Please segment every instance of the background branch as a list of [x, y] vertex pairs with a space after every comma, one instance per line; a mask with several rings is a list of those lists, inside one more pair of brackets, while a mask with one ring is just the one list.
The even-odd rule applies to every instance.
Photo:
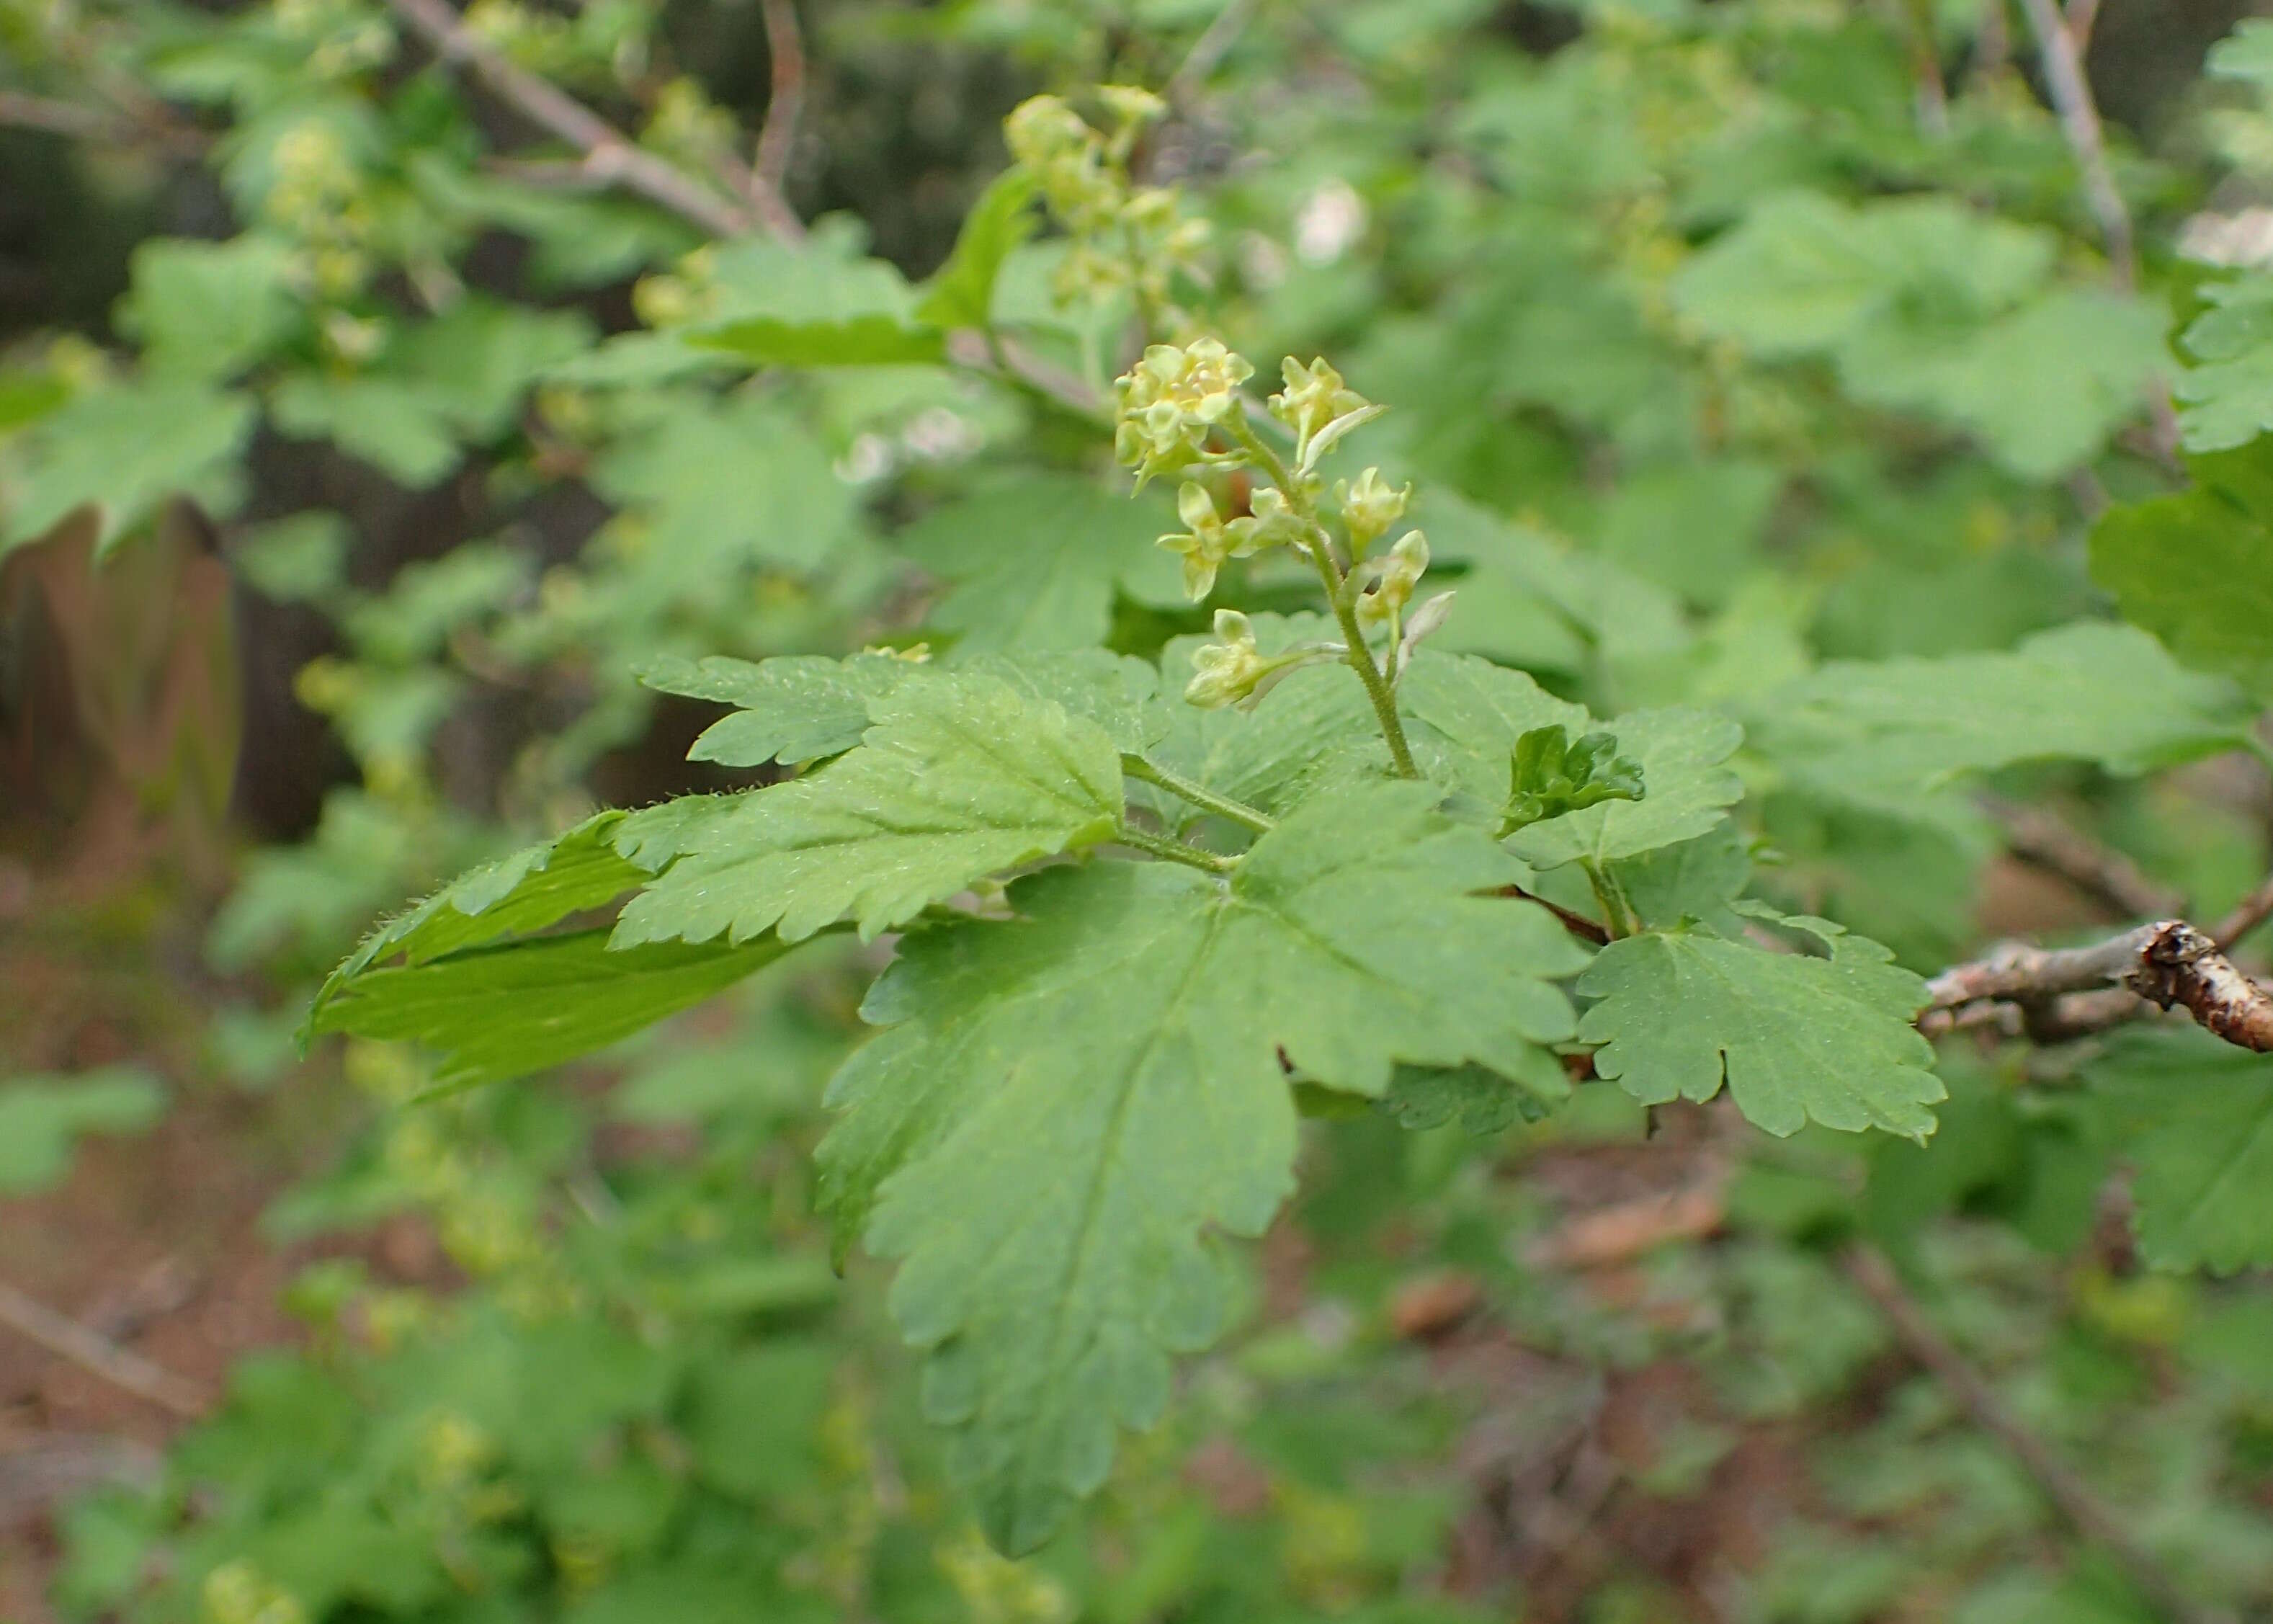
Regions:
[[596, 179], [620, 185], [718, 237], [742, 235], [761, 225], [784, 235], [802, 236], [802, 225], [776, 193], [749, 180], [740, 199], [723, 196], [662, 158], [638, 147], [611, 124], [544, 79], [511, 63], [470, 33], [446, 0], [389, 0], [390, 7], [446, 62], [462, 64], [485, 86], [529, 120], [581, 152], [586, 170]]
[[1994, 796], [1981, 797], [1983, 808], [2003, 827], [2013, 856], [2067, 881], [2080, 891], [2103, 904], [2119, 918], [2166, 918], [2184, 910], [2185, 897], [2150, 878], [2126, 854], [2087, 835], [2046, 808], [2016, 804]]
[[769, 205], [761, 199], [779, 202], [794, 150], [804, 100], [806, 67], [803, 42], [793, 0], [760, 0], [769, 57], [770, 86], [769, 100], [754, 152], [752, 177], [761, 189], [750, 200], [762, 211]]
[[[2064, 15], [2057, 0], [2022, 0], [2022, 7], [2038, 46], [2049, 97], [2082, 179], [2087, 202], [2098, 225], [2116, 283], [2126, 293], [2136, 292], [2141, 279], [2134, 227], [2107, 157], [2104, 126], [2084, 66], [2082, 43], [2097, 14], [2097, 4], [2076, 4]], [[2164, 384], [2157, 379], [2147, 390], [2155, 447], [2164, 461], [2173, 460], [2181, 441], [2177, 419]]]
[[2045, 1497], [2078, 1534], [2114, 1557], [2134, 1586], [2169, 1618], [2183, 1624], [2232, 1624], [2228, 1615], [2191, 1601], [2155, 1556], [2133, 1538], [2125, 1518], [2110, 1507], [2011, 1410], [1989, 1380], [1944, 1336], [1908, 1290], [1884, 1254], [1867, 1245], [1856, 1245], [1842, 1254], [1842, 1264], [1849, 1277], [1881, 1313], [1907, 1354], [1944, 1385], [1977, 1427], [1996, 1438], [2018, 1460]]
[[196, 1384], [121, 1346], [91, 1328], [4, 1284], [0, 1284], [0, 1324], [121, 1388], [185, 1418], [197, 1419], [210, 1409], [210, 1396]]

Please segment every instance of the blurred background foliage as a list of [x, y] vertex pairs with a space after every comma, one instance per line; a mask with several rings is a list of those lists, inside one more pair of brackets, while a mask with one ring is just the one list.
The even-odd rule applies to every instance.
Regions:
[[[1956, 1059], [1933, 1146], [1745, 1136], [1718, 1109], [1642, 1110], [1600, 1088], [1550, 1124], [1316, 1122], [1301, 1201], [1249, 1262], [1249, 1312], [1073, 1530], [1031, 1562], [994, 1557], [945, 1484], [868, 1263], [834, 1273], [808, 1198], [820, 1083], [852, 1037], [862, 963], [803, 961], [555, 1082], [416, 1106], [418, 1057], [375, 1043], [295, 1055], [306, 991], [375, 914], [590, 810], [760, 780], [685, 757], [711, 710], [637, 686], [646, 660], [1013, 640], [1151, 652], [1204, 624], [1143, 543], [1163, 524], [1083, 485], [1005, 486], [1006, 469], [1095, 469], [1105, 439], [1076, 410], [958, 355], [850, 367], [701, 346], [688, 331], [902, 321], [1005, 159], [1000, 122], [1029, 93], [1136, 82], [1172, 102], [1136, 166], [1212, 226], [1204, 302], [1243, 350], [1331, 354], [1371, 399], [1461, 605], [1443, 635], [1597, 706], [1749, 702], [1823, 661], [2006, 649], [2091, 606], [2079, 524], [2168, 480], [2143, 387], [2204, 293], [2273, 259], [2265, 35], [2238, 35], [2239, 0], [2072, 3], [2136, 246], [2110, 244], [2055, 110], [2026, 7], [1997, 0], [860, 0], [418, 4], [0, 0], [0, 1276], [163, 1368], [102, 1372], [0, 1331], [0, 1618], [179, 1621], [1234, 1620], [2138, 1620], [2164, 1614], [1905, 1350], [1840, 1259], [1858, 1234], [1894, 1253], [1940, 1324], [2197, 1597], [2273, 1603], [2273, 1302], [2262, 1287], [2143, 1272], [2122, 1222], [2123, 1094], [2198, 1057], [2150, 1034], [2050, 1062]], [[1866, 930], [1928, 972], [1989, 934], [2089, 925], [2103, 905], [2013, 860], [1979, 804], [1763, 777], [1751, 849], [1785, 901]], [[2224, 761], [2143, 784], [2082, 767], [2008, 775], [2213, 908], [2263, 872], [2263, 774]], [[979, 319], [1091, 387], [1122, 364], [1125, 304], [1061, 304], [1065, 240], [1013, 241]], [[500, 63], [578, 99], [694, 194], [675, 208], [542, 126], [481, 64]], [[1233, 568], [1229, 602], [1278, 606], [1283, 589]], [[756, 230], [776, 191], [809, 233]]]

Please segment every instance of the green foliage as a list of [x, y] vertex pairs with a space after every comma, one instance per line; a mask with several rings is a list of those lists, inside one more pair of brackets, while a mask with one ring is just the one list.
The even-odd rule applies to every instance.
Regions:
[[165, 1096], [159, 1080], [139, 1067], [123, 1064], [70, 1076], [19, 1076], [0, 1083], [0, 1196], [24, 1195], [50, 1187], [67, 1176], [77, 1140], [92, 1134], [131, 1134], [150, 1127], [162, 1113]]
[[989, 1535], [1012, 1552], [1033, 1548], [1105, 1475], [1115, 1425], [1149, 1425], [1170, 1389], [1166, 1352], [1199, 1347], [1220, 1327], [1223, 1293], [1200, 1231], [1258, 1234], [1289, 1188], [1295, 1120], [1283, 1066], [1337, 1090], [1382, 1094], [1397, 1063], [1452, 1066], [1475, 1060], [1537, 1079], [1531, 1048], [1570, 1034], [1569, 1006], [1543, 980], [1575, 969], [1584, 958], [1540, 909], [1471, 895], [1520, 876], [1521, 867], [1434, 814], [1424, 789], [1386, 786], [1318, 798], [1258, 842], [1228, 887], [1179, 867], [1109, 864], [1040, 875], [1012, 889], [1020, 925], [974, 923], [923, 934], [872, 996], [866, 1013], [887, 1027], [830, 1086], [844, 1119], [821, 1152], [827, 1201], [845, 1232], [904, 1262], [893, 1302], [904, 1335], [930, 1351], [926, 1411], [955, 1432], [957, 1472], [974, 1484]]
[[[2247, 214], [2179, 214], [2273, 179], [2267, 28], [2247, 25], [2213, 55], [2226, 90], [2145, 151], [2110, 122], [2135, 252], [1982, 7], [1713, 4], [859, 7], [813, 29], [807, 106], [744, 156], [734, 110], [783, 46], [755, 11], [476, 6], [448, 49], [369, 0], [226, 12], [0, 12], [0, 88], [89, 132], [88, 195], [205, 186], [108, 274], [124, 297], [0, 347], [0, 545], [159, 558], [158, 516], [195, 503], [238, 581], [330, 647], [293, 685], [352, 760], [304, 840], [248, 855], [207, 951], [264, 998], [313, 989], [307, 1028], [386, 1109], [332, 1173], [279, 1204], [284, 1232], [422, 1213], [470, 1287], [451, 1302], [321, 1267], [295, 1289], [309, 1350], [250, 1366], [154, 1490], [83, 1507], [62, 1590], [78, 1614], [229, 1624], [499, 1619], [1474, 1620], [1536, 1603], [1488, 1586], [1533, 1478], [1608, 1474], [1598, 1531], [1711, 1505], [1745, 1427], [1829, 1428], [1770, 1559], [1714, 1605], [1757, 1618], [2128, 1616], [2122, 1585], [2059, 1548], [2013, 1469], [1893, 1375], [1884, 1329], [1824, 1251], [1864, 1236], [1940, 1292], [1930, 1304], [2015, 1391], [2131, 1503], [2174, 1508], [2146, 1538], [2205, 1595], [2273, 1575], [2249, 1449], [2247, 1312], [2198, 1350], [2092, 1219], [2108, 1178], [2130, 1177], [2140, 1257], [2169, 1271], [2270, 1266], [2262, 1059], [2159, 1029], [2044, 1044], [2040, 1006], [1928, 1043], [1924, 973], [2105, 900], [2023, 891], [1980, 808], [2053, 807], [2207, 905], [2254, 883], [2262, 820], [2240, 808], [2273, 685], [2269, 282]], [[1617, 1192], [1699, 1160], [1713, 1237], [1641, 1268], [1642, 1308], [1580, 1288], [1603, 1154]], [[156, 1095], [83, 1084], [0, 1094], [19, 1187], [51, 1179], [76, 1132], [140, 1125]], [[1485, 1507], [1439, 1407], [1506, 1417], [1505, 1393], [1462, 1390], [1467, 1312], [1578, 1465], [1496, 1440]], [[103, 749], [132, 758], [133, 635], [101, 623], [70, 702]], [[1629, 1460], [1612, 1401], [1675, 1363], [1710, 1402]], [[621, 130], [581, 151], [484, 52]], [[1670, 1618], [1682, 1604], [1650, 1582], [1595, 1589], [1587, 1616]], [[581, 1086], [405, 1101], [581, 1062]], [[1438, 1324], [1406, 1291], [1424, 1267], [1474, 1294]], [[31, 691], [5, 645], [0, 721]], [[1173, 1358], [1223, 1344], [1180, 1393]]]
[[2192, 667], [2232, 674], [2260, 696], [2273, 695], [2273, 512], [2260, 453], [2245, 452], [2196, 461], [2197, 487], [2183, 493], [2108, 510], [2092, 533], [2091, 560], [2094, 577], [2116, 598], [2127, 618], [2150, 631]]
[[1798, 918], [1777, 922], [1820, 943], [1821, 952], [1776, 951], [1686, 929], [1633, 936], [1605, 948], [1577, 983], [1580, 995], [1595, 1000], [1581, 1026], [1581, 1038], [1600, 1044], [1594, 1067], [1644, 1102], [1713, 1099], [1724, 1086], [1749, 1121], [1770, 1132], [1789, 1137], [1811, 1121], [1853, 1132], [1874, 1127], [1922, 1140], [1934, 1131], [1933, 1105], [1946, 1092], [1931, 1071], [1932, 1049], [1911, 1024], [1928, 999], [1921, 980], [1891, 964], [1887, 950], [1821, 920]]
[[1583, 810], [1612, 800], [1632, 801], [1644, 799], [1645, 781], [1639, 764], [1616, 754], [1617, 740], [1607, 733], [1588, 733], [1573, 741], [1559, 724], [1527, 731], [1519, 738], [1511, 760], [1510, 793], [1498, 832], [1502, 837], [1535, 823]]
[[725, 933], [737, 944], [775, 928], [790, 943], [849, 915], [866, 938], [902, 924], [989, 875], [1112, 838], [1122, 815], [1120, 752], [1101, 728], [981, 675], [907, 685], [874, 703], [874, 723], [859, 748], [810, 777], [755, 794], [710, 824], [681, 861], [626, 907], [613, 936], [617, 947], [673, 940], [703, 942]]
[[1684, 272], [1676, 291], [1683, 312], [1707, 330], [1769, 358], [1825, 357], [1834, 365], [1842, 386], [1857, 401], [1942, 419], [1977, 436], [1999, 462], [2025, 477], [2050, 477], [2090, 456], [2110, 431], [2137, 411], [2148, 378], [2161, 358], [2163, 320], [2146, 305], [2103, 292], [2049, 282], [2058, 247], [2051, 233], [1977, 214], [1949, 198], [1894, 199], [1852, 207], [1813, 193], [1770, 196]]
[[1795, 774], [1857, 796], [1899, 797], [1936, 786], [1962, 773], [2064, 757], [2096, 762], [2110, 772], [2136, 774], [2241, 745], [2251, 713], [2227, 684], [2186, 672], [2151, 637], [2127, 627], [2079, 625], [2038, 635], [2011, 652], [1831, 665], [1777, 691], [1754, 730], [1761, 751]]

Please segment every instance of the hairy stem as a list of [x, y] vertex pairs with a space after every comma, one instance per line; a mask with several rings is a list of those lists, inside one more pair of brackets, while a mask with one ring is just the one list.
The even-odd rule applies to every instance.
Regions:
[[1596, 862], [1590, 859], [1582, 859], [1579, 864], [1604, 914], [1609, 936], [1614, 939], [1637, 935], [1638, 927], [1615, 880]]
[[1129, 776], [1157, 786], [1197, 808], [1237, 824], [1258, 835], [1267, 833], [1276, 827], [1274, 820], [1262, 811], [1216, 793], [1138, 754], [1128, 753], [1121, 757], [1123, 771]]
[[1237, 867], [1238, 859], [1212, 853], [1122, 823], [1114, 837], [1115, 843], [1215, 874], [1227, 874]]
[[1318, 517], [1313, 495], [1288, 470], [1283, 458], [1257, 432], [1244, 409], [1231, 415], [1231, 432], [1287, 499], [1294, 513], [1305, 525], [1309, 539], [1299, 545], [1310, 556], [1345, 638], [1345, 660], [1363, 682], [1399, 776], [1417, 780], [1420, 777], [1397, 711], [1393, 691], [1371, 652], [1358, 620], [1347, 576], [1334, 558], [1331, 536]]
[[1332, 557], [1330, 542], [1324, 530], [1313, 522], [1311, 541], [1307, 547], [1332, 603], [1347, 645], [1346, 659], [1365, 687], [1399, 776], [1415, 779], [1421, 776], [1413, 758], [1396, 710], [1394, 695], [1364, 638], [1344, 575]]

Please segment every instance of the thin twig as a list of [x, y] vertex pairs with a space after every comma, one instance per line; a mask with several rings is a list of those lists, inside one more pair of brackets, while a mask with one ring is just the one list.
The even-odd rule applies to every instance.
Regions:
[[[761, 9], [769, 57], [770, 86], [769, 100], [755, 148], [752, 173], [766, 198], [780, 200], [793, 154], [805, 95], [806, 58], [794, 0], [761, 0]], [[754, 195], [751, 202], [762, 210], [767, 205]]]
[[444, 61], [462, 64], [490, 90], [532, 122], [583, 154], [584, 167], [594, 177], [639, 194], [715, 236], [742, 235], [761, 225], [784, 235], [801, 235], [801, 227], [779, 195], [746, 192], [743, 199], [724, 198], [656, 154], [639, 147], [615, 127], [548, 81], [507, 60], [474, 35], [446, 0], [387, 0], [393, 10], [430, 44]]
[[114, 1342], [89, 1327], [0, 1282], [0, 1324], [119, 1387], [186, 1418], [199, 1418], [211, 1408], [211, 1397], [197, 1384]]
[[2239, 941], [2273, 916], [2273, 876], [2269, 877], [2239, 903], [2210, 933], [2221, 948], [2230, 950]]
[[0, 125], [83, 139], [98, 139], [116, 132], [120, 127], [107, 114], [78, 104], [22, 93], [0, 91]]
[[2080, 56], [2088, 53], [2100, 9], [2100, 0], [2067, 0], [2065, 23], [2067, 32], [2075, 43]]
[[1945, 1386], [1977, 1427], [1996, 1438], [2017, 1459], [2045, 1497], [2077, 1533], [2116, 1559], [2135, 1587], [2169, 1618], [2181, 1624], [2232, 1624], [2227, 1613], [2196, 1603], [2178, 1585], [2156, 1556], [2133, 1537], [2127, 1519], [2108, 1505], [2014, 1414], [1992, 1384], [1939, 1329], [1909, 1292], [1882, 1252], [1857, 1244], [1842, 1255], [1846, 1274], [1882, 1314], [1906, 1353]]
[[1498, 895], [1532, 902], [1544, 908], [1557, 919], [1572, 936], [1596, 946], [1605, 946], [1613, 939], [1609, 929], [1595, 921], [1536, 895], [1517, 885], [1507, 885], [1499, 889]]
[[2010, 64], [2011, 42], [2006, 11], [2006, 0], [1983, 0], [1983, 16], [1977, 38], [1973, 71], [1979, 79], [1993, 80], [2001, 77]]
[[[2134, 222], [2115, 180], [2107, 155], [2104, 127], [2085, 69], [2081, 35], [2054, 0], [2022, 0], [2022, 6], [2038, 45], [2049, 96], [2083, 182], [2088, 203], [2097, 222], [2116, 284], [2124, 293], [2136, 292], [2141, 277]], [[2148, 399], [2155, 449], [2166, 461], [2174, 461], [2181, 440], [2177, 418], [2164, 385], [2157, 379], [2148, 386]], [[2077, 7], [2087, 27], [2097, 11]]]
[[1937, 138], [1947, 135], [1949, 113], [1947, 84], [1941, 65], [1932, 6], [1918, 0], [1908, 0], [1904, 9], [1920, 126], [1928, 136]]
[[1258, 0], [1229, 0], [1199, 36], [1163, 88], [1163, 98], [1173, 109], [1184, 106], [1229, 52], [1258, 9]]
[[2184, 910], [2185, 897], [2149, 877], [2126, 854], [2099, 842], [2045, 809], [1984, 795], [1979, 804], [2005, 830], [2008, 849], [2021, 861], [2061, 877], [2124, 919], [2167, 918]]
[[162, 102], [154, 103], [140, 117], [23, 93], [0, 90], [0, 126], [23, 129], [90, 141], [109, 141], [123, 145], [148, 143], [184, 158], [202, 155], [211, 144], [205, 132], [176, 118]]
[[2106, 154], [2103, 125], [2085, 73], [2078, 44], [2055, 0], [2022, 0], [2023, 10], [2037, 42], [2051, 101], [2083, 180], [2089, 203], [2099, 226], [2116, 281], [2127, 291], [2134, 290], [2139, 282], [2135, 236], [2129, 211], [2114, 181]]

